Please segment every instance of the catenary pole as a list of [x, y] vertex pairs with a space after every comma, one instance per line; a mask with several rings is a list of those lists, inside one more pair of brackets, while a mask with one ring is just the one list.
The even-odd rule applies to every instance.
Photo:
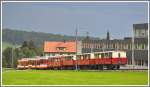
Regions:
[[14, 63], [13, 52], [13, 46], [11, 50], [11, 51], [12, 63], [12, 69], [14, 67]]
[[135, 64], [134, 55], [134, 46], [135, 48], [134, 42], [135, 44], [134, 39], [134, 29], [133, 27], [132, 34], [132, 63], [133, 69]]
[[76, 37], [76, 66], [75, 67], [77, 71], [78, 69], [78, 60], [77, 56], [78, 50], [77, 51], [78, 46], [77, 48], [78, 40], [78, 30], [77, 27], [75, 31]]

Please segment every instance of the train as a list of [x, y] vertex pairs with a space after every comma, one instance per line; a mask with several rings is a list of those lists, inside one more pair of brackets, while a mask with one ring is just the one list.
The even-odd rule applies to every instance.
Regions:
[[92, 70], [100, 70], [107, 69], [109, 70], [120, 69], [121, 64], [122, 65], [125, 65], [127, 60], [126, 53], [125, 51], [104, 51], [102, 52], [85, 53], [74, 55], [63, 55], [55, 56], [45, 57], [27, 58], [22, 58], [18, 60], [17, 61], [17, 69], [41, 69], [58, 70], [76, 70], [74, 69], [83, 70], [87, 70], [85, 69]]

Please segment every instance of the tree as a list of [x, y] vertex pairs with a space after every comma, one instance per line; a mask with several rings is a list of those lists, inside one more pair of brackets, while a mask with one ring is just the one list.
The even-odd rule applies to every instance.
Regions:
[[[3, 52], [3, 62], [2, 63], [3, 67], [12, 67], [12, 63], [13, 64], [13, 68], [16, 67], [17, 67], [17, 60], [23, 58], [32, 58], [36, 56], [37, 55], [39, 55], [40, 56], [42, 52], [42, 48], [41, 47], [37, 48], [36, 47], [36, 46], [32, 40], [28, 42], [26, 41], [23, 42], [21, 47], [19, 48], [14, 48], [14, 49], [11, 47], [6, 48]], [[13, 57], [13, 62], [12, 60]]]
[[26, 41], [24, 41], [21, 47], [22, 48], [28, 47], [28, 42]]
[[42, 49], [43, 51], [42, 45], [41, 47], [37, 47], [36, 50], [36, 55], [39, 56], [43, 56]]
[[36, 50], [36, 48], [35, 44], [33, 40], [30, 40], [29, 43], [28, 48], [32, 50]]
[[36, 52], [33, 50], [31, 50], [27, 47], [26, 47], [22, 49], [23, 53], [25, 56], [23, 56], [28, 58], [36, 56]]
[[4, 64], [1, 64], [5, 67], [11, 67], [12, 63], [11, 60], [12, 62], [12, 48], [11, 47], [7, 47], [3, 52], [3, 58], [1, 59], [3, 59], [2, 63]]

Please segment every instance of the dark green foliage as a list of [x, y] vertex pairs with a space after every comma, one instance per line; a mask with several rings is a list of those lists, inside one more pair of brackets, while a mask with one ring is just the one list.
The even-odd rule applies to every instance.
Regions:
[[[37, 49], [33, 41], [32, 40], [28, 42], [26, 41], [23, 42], [21, 47], [15, 48], [10, 47], [6, 48], [3, 52], [3, 67], [11, 67], [16, 68], [17, 64], [17, 60], [23, 58], [32, 58], [36, 56], [40, 56], [42, 54], [42, 50], [40, 49], [43, 49], [38, 47]], [[13, 57], [13, 61], [12, 63], [12, 59]]]
[[21, 47], [21, 48], [28, 47], [28, 45], [27, 41], [24, 41]]
[[28, 49], [35, 50], [36, 47], [32, 39], [31, 41], [30, 39], [28, 47], [30, 48]]
[[12, 49], [13, 48], [10, 47], [6, 48], [3, 52], [3, 54], [2, 61], [3, 59], [2, 63], [3, 67], [11, 67], [12, 61]]
[[31, 50], [27, 47], [23, 48], [22, 47], [22, 51], [24, 55], [23, 57], [30, 58], [36, 56], [36, 52], [33, 50]]

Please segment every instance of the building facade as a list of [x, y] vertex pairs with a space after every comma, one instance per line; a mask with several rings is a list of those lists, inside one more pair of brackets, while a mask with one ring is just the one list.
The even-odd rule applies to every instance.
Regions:
[[[132, 63], [132, 55], [134, 55], [134, 59], [135, 65], [148, 66], [148, 23], [144, 23], [142, 24], [133, 24], [133, 29], [134, 33], [133, 31], [134, 38], [130, 37], [127, 37], [123, 39], [118, 39], [110, 40], [109, 34], [107, 31], [107, 35], [106, 39], [100, 40], [93, 40], [89, 38], [89, 37], [83, 40], [82, 41], [82, 53], [86, 53], [93, 52], [101, 51], [118, 50], [123, 50], [127, 52], [127, 57], [128, 59], [127, 64], [131, 65]], [[133, 38], [134, 40], [134, 45], [133, 42]], [[134, 54], [131, 53], [134, 51]]]
[[[99, 51], [106, 51], [119, 50], [123, 50], [127, 52], [127, 56], [128, 60], [127, 59], [127, 64], [131, 65], [132, 63], [132, 38], [125, 38], [121, 40], [90, 40], [86, 41], [88, 40], [83, 40], [82, 43], [82, 53], [98, 52]], [[147, 66], [148, 66], [148, 40], [145, 38], [137, 38], [135, 39], [134, 48], [134, 59], [136, 60], [134, 60], [136, 65]]]
[[133, 24], [133, 29], [135, 39], [136, 38], [148, 38], [148, 24], [147, 23], [144, 23], [140, 24]]

